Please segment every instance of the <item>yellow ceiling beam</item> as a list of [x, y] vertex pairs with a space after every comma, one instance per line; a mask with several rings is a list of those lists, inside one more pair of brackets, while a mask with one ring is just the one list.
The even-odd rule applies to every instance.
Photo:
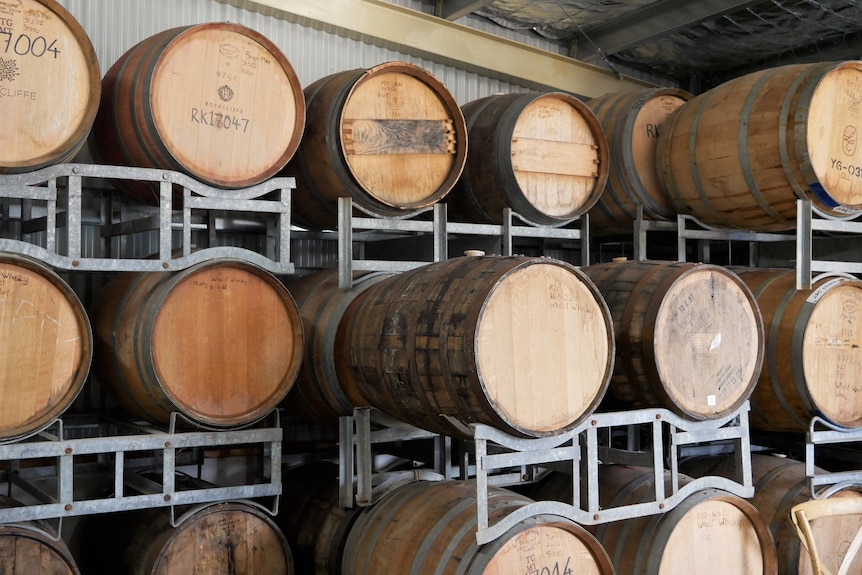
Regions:
[[225, 3], [383, 47], [538, 90], [563, 90], [588, 98], [611, 92], [653, 87], [650, 83], [634, 78], [616, 74], [603, 68], [474, 29], [423, 13], [378, 0], [217, 0]]

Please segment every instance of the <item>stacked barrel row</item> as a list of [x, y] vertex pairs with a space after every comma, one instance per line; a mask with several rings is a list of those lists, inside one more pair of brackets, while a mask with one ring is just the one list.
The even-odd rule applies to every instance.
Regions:
[[[10, 17], [10, 43], [16, 55], [1, 80], [6, 97], [0, 99], [0, 110], [16, 122], [0, 134], [0, 173], [24, 172], [70, 160], [89, 142], [89, 152], [98, 163], [181, 171], [210, 186], [226, 189], [247, 188], [280, 174], [298, 179], [292, 205], [293, 220], [308, 228], [332, 228], [336, 223], [336, 198], [351, 197], [357, 206], [378, 216], [405, 216], [451, 197], [453, 212], [468, 220], [501, 222], [504, 208], [511, 207], [535, 223], [556, 225], [572, 221], [592, 206], [604, 188], [608, 166], [606, 145], [600, 124], [586, 105], [572, 95], [558, 92], [493, 96], [461, 107], [441, 82], [417, 65], [398, 61], [332, 74], [302, 88], [291, 64], [277, 46], [255, 30], [233, 23], [211, 23], [164, 30], [137, 43], [112, 64], [100, 81], [99, 64], [87, 37], [70, 15], [53, 1], [26, 0]], [[121, 192], [144, 203], [158, 203], [158, 187], [131, 180], [113, 182]], [[25, 14], [43, 14], [38, 36], [25, 26]], [[69, 92], [76, 98], [58, 98], [55, 94]], [[468, 139], [475, 142], [468, 155]]]
[[[93, 312], [93, 335], [74, 295], [37, 263], [12, 257], [0, 276], [6, 352], [4, 392], [15, 395], [22, 360], [29, 374], [51, 373], [45, 397], [0, 403], [10, 413], [11, 439], [30, 433], [64, 410], [83, 384], [94, 347], [97, 376], [114, 391], [117, 401], [133, 415], [163, 424], [174, 410], [199, 423], [227, 429], [257, 419], [278, 404], [310, 420], [330, 422], [359, 405], [372, 405], [397, 418], [448, 435], [469, 436], [469, 423], [482, 422], [522, 436], [551, 435], [579, 424], [596, 409], [662, 405], [694, 420], [729, 414], [754, 392], [755, 413], [778, 426], [797, 426], [815, 413], [830, 413], [845, 425], [858, 419], [854, 388], [855, 323], [858, 286], [851, 280], [836, 280], [799, 300], [794, 290], [769, 296], [782, 274], [762, 271], [738, 274], [716, 266], [631, 261], [579, 269], [545, 258], [457, 258], [398, 275], [370, 274], [355, 277], [355, 287], [344, 291], [331, 271], [282, 283], [245, 262], [210, 262], [179, 273], [121, 274], [107, 288]], [[58, 60], [82, 46], [83, 58], [64, 67], [87, 79], [73, 92], [91, 96], [85, 103], [69, 98], [71, 134], [41, 134], [32, 140], [62, 143], [57, 150], [30, 152], [16, 140], [0, 148], [31, 155], [4, 160], [4, 171], [24, 171], [72, 158], [84, 143], [92, 119], [94, 155], [105, 162], [181, 170], [215, 186], [238, 189], [278, 174], [297, 176], [296, 219], [310, 228], [334, 225], [334, 197], [351, 196], [361, 207], [384, 216], [402, 215], [446, 198], [455, 217], [495, 221], [508, 205], [539, 224], [565, 224], [597, 203], [611, 165], [600, 125], [581, 101], [563, 93], [494, 97], [459, 108], [438, 81], [417, 67], [401, 62], [331, 75], [300, 91], [287, 59], [261, 35], [232, 23], [167, 30], [133, 48], [110, 69], [99, 89], [97, 65], [84, 37], [54, 2], [39, 2], [53, 10], [39, 37], [15, 33], [10, 43], [20, 58]], [[405, 486], [363, 515], [346, 543], [348, 572], [375, 572], [405, 560], [418, 571], [464, 558], [464, 572], [566, 570], [575, 556], [597, 572], [611, 572], [606, 555], [590, 536], [571, 523], [545, 519], [484, 550], [474, 546], [469, 525], [459, 525], [440, 554], [431, 545], [458, 512], [475, 519], [475, 505], [463, 484], [440, 483]], [[702, 513], [730, 517], [722, 526], [748, 522], [741, 572], [772, 572], [766, 538], [746, 507], [719, 494]], [[6, 68], [4, 83], [13, 84], [19, 135], [40, 125], [26, 106], [63, 81], [56, 76], [21, 89], [30, 67]], [[415, 536], [387, 536], [394, 516], [414, 519]], [[831, 403], [834, 393], [805, 385], [820, 378], [840, 382], [842, 399]], [[122, 189], [142, 201], [152, 201], [153, 190], [141, 186]], [[514, 510], [525, 500], [495, 491]], [[776, 299], [781, 303], [762, 313], [757, 303]], [[754, 383], [762, 372], [772, 379], [755, 392]], [[34, 406], [48, 412], [31, 421], [27, 412]], [[39, 334], [33, 346], [21, 334]], [[214, 65], [188, 65], [212, 57]], [[170, 556], [185, 557], [182, 545]], [[612, 555], [629, 557], [619, 546]]]

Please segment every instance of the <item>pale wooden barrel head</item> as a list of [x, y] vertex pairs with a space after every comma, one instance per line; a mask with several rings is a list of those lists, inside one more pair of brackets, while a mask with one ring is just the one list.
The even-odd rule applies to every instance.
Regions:
[[[463, 154], [456, 154], [456, 132], [458, 124], [463, 124], [463, 117], [453, 118], [453, 113], [461, 114], [445, 87], [430, 74], [415, 66], [400, 61], [373, 67], [353, 85], [342, 110], [340, 122], [342, 154], [352, 176], [367, 194], [384, 205], [407, 209], [427, 206], [448, 192], [463, 167]], [[465, 142], [458, 142], [457, 146], [463, 149]]]
[[606, 306], [589, 280], [562, 266], [541, 263], [520, 268], [507, 275], [496, 285], [485, 303], [476, 337], [476, 352], [478, 371], [488, 398], [498, 412], [516, 426], [538, 432], [548, 432], [566, 427], [574, 420], [587, 414], [588, 408], [601, 398], [608, 383], [613, 360], [613, 335]]
[[541, 213], [556, 218], [565, 218], [581, 212], [583, 207], [592, 203], [597, 198], [596, 187], [604, 184], [604, 179], [599, 179], [599, 150], [606, 145], [600, 140], [585, 114], [592, 113], [583, 105], [576, 106], [573, 98], [556, 92], [535, 98], [520, 114], [512, 131], [511, 162], [515, 178], [526, 200]]
[[260, 512], [242, 509], [239, 504], [228, 504], [228, 506], [193, 517], [178, 527], [163, 547], [151, 571], [155, 575], [208, 575], [214, 573], [230, 573], [240, 575], [266, 574], [271, 575], [291, 575], [293, 571], [292, 553], [278, 528]]
[[577, 534], [568, 529], [550, 523], [537, 525], [527, 528], [505, 542], [501, 548], [495, 553], [482, 573], [486, 575], [522, 575], [526, 573], [576, 573], [580, 575], [607, 575], [613, 571], [605, 553], [597, 553], [598, 544], [585, 532]]
[[763, 355], [763, 338], [762, 321], [756, 304], [742, 282], [719, 268], [702, 267], [680, 277], [667, 291], [657, 315], [655, 325], [654, 346], [657, 370], [667, 392], [684, 411], [706, 416], [723, 413], [742, 402], [752, 391], [760, 372]]
[[857, 427], [862, 419], [862, 393], [857, 389], [862, 378], [862, 330], [859, 326], [862, 319], [862, 282], [835, 279], [834, 283], [825, 283], [808, 297], [808, 302], [816, 302], [805, 327], [802, 343], [803, 367], [807, 389], [816, 410], [829, 420], [842, 425]]
[[858, 142], [862, 131], [862, 61], [842, 63], [825, 74], [814, 91], [807, 112], [807, 151], [814, 171], [820, 184], [833, 200], [849, 208], [862, 209], [862, 145]]
[[647, 100], [636, 114], [630, 135], [630, 141], [634, 172], [640, 180], [641, 185], [650, 198], [662, 198], [665, 194], [659, 179], [656, 166], [658, 137], [661, 127], [670, 115], [688, 100], [673, 93], [659, 92], [656, 96]]
[[0, 115], [3, 119], [3, 128], [0, 132], [0, 172], [33, 169], [70, 159], [84, 144], [98, 109], [100, 80], [99, 64], [89, 39], [75, 19], [61, 6], [52, 0], [22, 0], [0, 4], [0, 17], [3, 21], [0, 43]]
[[0, 573], [10, 575], [79, 575], [80, 571], [63, 543], [53, 541], [48, 535], [32, 529], [20, 527], [16, 525], [0, 526]]
[[222, 262], [183, 275], [181, 281], [170, 290], [155, 317], [152, 332], [153, 363], [158, 380], [171, 402], [196, 420], [222, 425], [244, 423], [276, 406], [292, 386], [298, 370], [302, 344], [301, 324], [295, 304], [289, 294], [274, 279], [250, 266]]
[[62, 413], [74, 400], [84, 384], [92, 357], [92, 337], [89, 321], [79, 300], [68, 286], [52, 272], [35, 263], [30, 263], [15, 256], [0, 256], [0, 438], [15, 437], [40, 428]]
[[248, 28], [230, 24], [207, 24], [188, 28], [167, 45], [154, 67], [151, 98], [154, 124], [169, 152], [194, 177], [224, 187], [240, 187], [258, 183], [282, 169], [296, 149], [304, 120], [304, 102], [294, 72], [285, 58], [270, 41]]
[[[819, 558], [824, 566], [836, 574], [847, 552], [851, 542], [862, 527], [862, 518], [858, 515], [844, 515], [832, 517], [823, 517], [810, 521], [810, 526], [816, 546]], [[798, 575], [812, 575], [813, 571], [809, 554], [801, 544]], [[845, 573], [862, 573], [862, 554], [857, 554]], [[829, 498], [845, 497], [860, 498], [862, 494], [856, 491], [844, 490], [833, 495]]]
[[[716, 496], [699, 503], [686, 512], [674, 527], [664, 546], [657, 575], [676, 575], [695, 572], [701, 575], [747, 575], [767, 573], [764, 563], [764, 545], [763, 534], [739, 504]], [[770, 537], [767, 542], [772, 545]]]

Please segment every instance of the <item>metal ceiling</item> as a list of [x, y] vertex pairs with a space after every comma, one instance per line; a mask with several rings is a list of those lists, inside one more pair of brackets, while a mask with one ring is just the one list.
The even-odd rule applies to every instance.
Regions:
[[643, 70], [671, 79], [680, 85], [705, 88], [750, 71], [783, 64], [833, 60], [862, 59], [862, 0], [492, 0], [423, 0], [433, 5], [436, 16], [452, 20], [468, 15], [483, 17], [505, 28], [527, 30], [565, 44], [571, 57], [604, 66], [614, 70], [615, 66]]

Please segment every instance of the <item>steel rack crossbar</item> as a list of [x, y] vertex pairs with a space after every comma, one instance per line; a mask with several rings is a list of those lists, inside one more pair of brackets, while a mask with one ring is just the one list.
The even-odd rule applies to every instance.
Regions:
[[[720, 419], [690, 421], [662, 408], [594, 414], [577, 427], [564, 433], [542, 438], [518, 438], [483, 424], [470, 425], [475, 465], [471, 466], [462, 460], [460, 470], [452, 465], [452, 439], [394, 420], [369, 407], [354, 408], [354, 415], [339, 418], [339, 506], [346, 507], [372, 505], [374, 497], [374, 486], [381, 482], [372, 469], [372, 444], [430, 438], [435, 440], [433, 471], [445, 479], [475, 479], [477, 492], [477, 543], [482, 544], [495, 540], [521, 520], [538, 515], [554, 515], [568, 518], [580, 524], [592, 525], [668, 512], [696, 491], [718, 489], [745, 498], [754, 496], [748, 420], [749, 404], [747, 400], [734, 412]], [[488, 490], [490, 485], [509, 485], [535, 479], [537, 469], [561, 469], [572, 473], [573, 497], [572, 503], [543, 501], [529, 504], [493, 525], [489, 525]], [[599, 503], [599, 466], [613, 462], [652, 468], [655, 478], [655, 497], [650, 501], [602, 510]], [[736, 460], [736, 480], [717, 476], [700, 477], [680, 486], [678, 464], [681, 454], [705, 444], [732, 446]], [[602, 440], [617, 428], [624, 428], [628, 433], [647, 430], [651, 436], [650, 447], [644, 450], [616, 448]], [[665, 473], [670, 473], [670, 493], [665, 492]]]
[[[478, 515], [477, 543], [482, 544], [495, 540], [519, 522], [530, 517], [549, 514], [565, 517], [580, 524], [593, 525], [668, 512], [693, 493], [705, 489], [720, 489], [744, 498], [754, 496], [751, 464], [748, 419], [749, 404], [747, 400], [737, 411], [720, 419], [697, 421], [687, 420], [665, 409], [644, 409], [631, 411], [594, 414], [579, 426], [563, 434], [539, 439], [524, 439], [513, 437], [486, 425], [474, 424], [475, 436]], [[573, 500], [571, 504], [554, 501], [535, 502], [519, 509], [489, 527], [487, 499], [488, 472], [498, 468], [569, 461], [573, 477]], [[599, 465], [613, 463], [639, 464], [651, 467], [654, 473], [655, 497], [653, 501], [603, 509], [599, 506]], [[735, 481], [724, 477], [708, 476], [695, 479], [679, 487], [678, 458], [682, 447], [701, 443], [734, 441], [738, 475]], [[650, 451], [636, 452], [599, 446], [599, 433], [614, 427], [648, 426], [653, 434]], [[671, 494], [665, 493], [665, 456], [670, 460]], [[502, 454], [488, 454], [489, 443], [511, 450]], [[663, 438], [669, 434], [669, 450], [665, 454]]]
[[[448, 259], [448, 234], [487, 236], [497, 236], [501, 238], [501, 254], [507, 256], [513, 254], [513, 237], [577, 240], [581, 242], [582, 265], [589, 265], [588, 215], [580, 217], [580, 229], [540, 226], [527, 220], [509, 208], [504, 209], [502, 225], [460, 223], [447, 221], [446, 203], [439, 203], [401, 218], [357, 217], [353, 215], [354, 210], [374, 215], [353, 203], [351, 198], [343, 197], [338, 199], [338, 245], [339, 287], [351, 288], [353, 279], [352, 270], [396, 272], [406, 271], [432, 262], [425, 261], [364, 260], [355, 258], [354, 245], [357, 230], [367, 230], [428, 233], [432, 235], [433, 247], [433, 263]], [[432, 220], [410, 219], [429, 211], [432, 215]], [[528, 225], [513, 225], [517, 219]]]
[[[862, 273], [862, 263], [854, 262], [813, 259], [813, 232], [818, 231], [853, 234], [862, 234], [862, 222], [843, 219], [830, 219], [813, 216], [821, 213], [815, 210], [810, 200], [797, 199], [796, 204], [796, 227], [793, 233], [769, 232], [759, 232], [747, 230], [721, 229], [706, 225], [691, 216], [679, 214], [676, 221], [652, 221], [643, 219], [642, 206], [638, 210], [638, 216], [633, 225], [634, 237], [634, 259], [640, 261], [646, 259], [646, 232], [651, 231], [674, 231], [677, 235], [677, 259], [682, 262], [686, 261], [686, 239], [709, 240], [746, 241], [751, 245], [749, 266], [756, 267], [754, 247], [756, 243], [795, 241], [797, 290], [810, 290], [817, 278], [812, 276], [815, 271], [827, 274], [835, 273], [858, 274]], [[697, 227], [691, 229], [690, 224]]]
[[[810, 493], [813, 499], [827, 498], [837, 492], [850, 487], [862, 488], [862, 470], [818, 473], [815, 460], [816, 446], [823, 445], [851, 443], [862, 442], [862, 428], [847, 428], [836, 425], [816, 415], [811, 421], [806, 436], [805, 455], [805, 469]], [[823, 487], [819, 492], [816, 490]]]
[[[143, 424], [100, 419], [94, 437], [71, 437], [74, 426], [64, 426], [62, 418], [42, 432], [23, 441], [0, 445], [0, 460], [7, 469], [9, 489], [15, 485], [40, 503], [0, 509], [0, 524], [24, 521], [50, 519], [149, 508], [194, 505], [237, 499], [274, 498], [271, 514], [276, 514], [281, 493], [282, 432], [276, 410], [264, 418], [244, 429], [177, 431], [174, 417], [171, 426], [166, 430]], [[197, 481], [192, 486], [178, 484], [177, 478], [184, 474], [178, 469], [183, 463], [182, 452], [195, 449], [217, 449], [238, 446], [259, 446], [264, 464], [259, 482], [248, 481], [244, 485], [220, 486]], [[77, 473], [85, 464], [74, 459], [102, 461], [106, 476], [113, 470], [112, 494], [96, 497], [83, 497], [75, 489], [83, 479]], [[148, 462], [154, 479], [138, 475], [138, 458]], [[36, 479], [49, 481], [53, 488], [45, 489], [37, 483]], [[47, 432], [54, 427], [59, 430], [55, 433]]]
[[[245, 259], [275, 274], [295, 273], [290, 258], [291, 192], [295, 187], [295, 177], [273, 178], [258, 185], [236, 190], [226, 190], [209, 186], [178, 172], [158, 169], [86, 164], [59, 164], [33, 172], [0, 176], [0, 231], [11, 218], [9, 204], [11, 200], [22, 201], [22, 228], [27, 234], [44, 231], [43, 246], [20, 239], [0, 238], [0, 249], [34, 257], [58, 269], [98, 271], [159, 271], [184, 269], [200, 262], [220, 258]], [[151, 215], [115, 223], [110, 206], [104, 206], [111, 201], [99, 193], [101, 208], [100, 234], [104, 243], [108, 238], [146, 231], [158, 232], [158, 253], [153, 257], [127, 258], [110, 256], [104, 244], [98, 258], [84, 254], [83, 207], [85, 199], [84, 178], [102, 180], [102, 184], [112, 180], [132, 180], [148, 182], [159, 190], [157, 206], [141, 206], [140, 210]], [[271, 220], [265, 223], [266, 245], [262, 253], [235, 246], [213, 246], [192, 252], [192, 229], [206, 229], [214, 239], [214, 214], [224, 212], [238, 214], [268, 214]], [[34, 202], [43, 202], [45, 215], [32, 219], [28, 216]], [[193, 211], [206, 213], [209, 221], [204, 225], [193, 223]], [[182, 189], [182, 208], [174, 211], [173, 201], [175, 189]], [[65, 228], [65, 249], [60, 249], [57, 228]], [[175, 241], [172, 232], [180, 229], [181, 241]], [[64, 179], [67, 185], [63, 186], [57, 181]]]

